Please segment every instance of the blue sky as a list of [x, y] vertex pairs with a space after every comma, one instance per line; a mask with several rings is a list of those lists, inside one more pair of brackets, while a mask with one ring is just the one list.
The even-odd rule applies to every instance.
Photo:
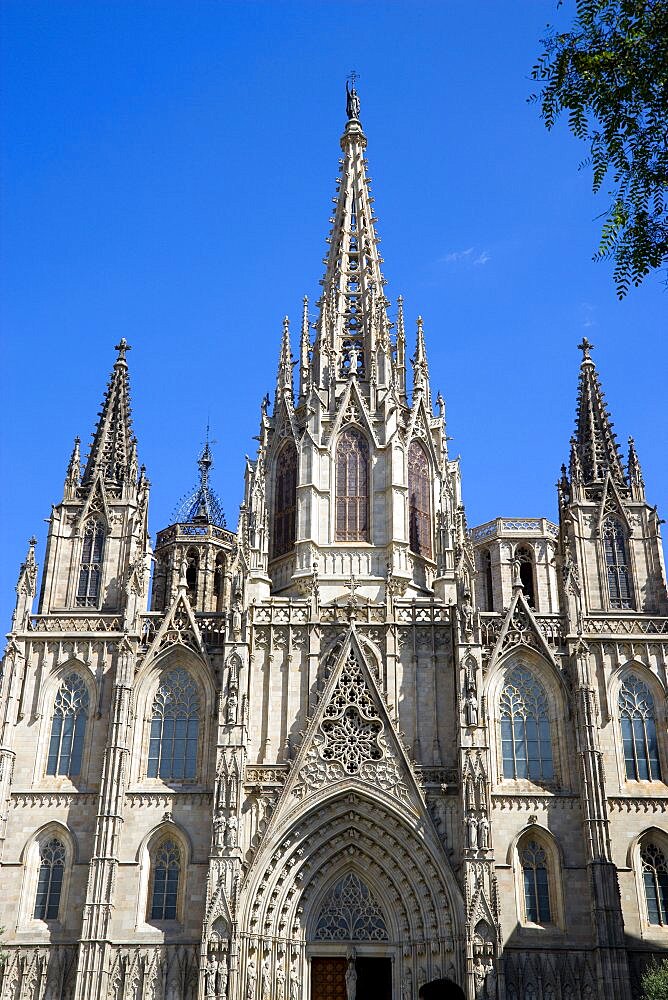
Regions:
[[9, 627], [16, 577], [30, 534], [37, 534], [41, 564], [50, 505], [59, 501], [73, 437], [88, 442], [119, 338], [127, 337], [138, 448], [152, 483], [151, 532], [166, 525], [180, 496], [195, 482], [197, 455], [209, 417], [216, 461], [211, 478], [234, 528], [241, 497], [244, 453], [254, 454], [261, 397], [273, 390], [283, 314], [289, 314], [297, 332], [303, 294], [317, 299], [345, 111], [344, 78], [356, 68], [389, 298], [403, 294], [411, 338], [418, 313], [424, 316], [433, 386], [445, 396], [452, 453], [462, 456], [464, 498], [470, 525], [500, 516], [556, 516], [555, 484], [573, 426], [580, 338], [590, 337], [620, 441], [634, 433], [651, 500], [666, 512], [666, 292], [657, 274], [619, 303], [606, 265], [591, 262], [606, 198], [591, 195], [590, 176], [576, 167], [587, 151], [562, 124], [550, 135], [525, 99], [533, 88], [529, 77], [547, 23], [569, 24], [573, 8], [548, 0], [450, 0], [430, 3], [314, 2], [5, 2], [2, 6], [3, 163], [2, 288], [2, 569], [0, 618]]

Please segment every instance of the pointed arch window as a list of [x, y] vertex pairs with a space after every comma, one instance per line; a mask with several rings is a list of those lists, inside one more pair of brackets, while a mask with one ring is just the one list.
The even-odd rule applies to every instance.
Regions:
[[665, 854], [657, 844], [650, 841], [642, 846], [640, 853], [648, 922], [653, 925], [668, 926], [668, 862]]
[[197, 597], [199, 566], [199, 555], [196, 549], [192, 548], [186, 552], [186, 580], [188, 596], [191, 604], [195, 605]]
[[618, 703], [625, 761], [625, 771], [627, 780], [644, 781], [661, 780], [654, 702], [648, 687], [634, 674], [626, 678], [620, 690]]
[[530, 779], [534, 781], [549, 781], [554, 779], [551, 732], [546, 693], [542, 686], [530, 671], [523, 667], [517, 667], [508, 674], [501, 696], [500, 703], [503, 772], [504, 778], [517, 779]]
[[172, 839], [166, 839], [160, 843], [153, 858], [150, 915], [150, 920], [177, 920], [177, 914], [179, 887], [181, 872], [181, 852], [176, 842]]
[[484, 549], [481, 554], [481, 558], [484, 581], [485, 585], [486, 599], [486, 611], [494, 611], [494, 601], [493, 582], [491, 549]]
[[628, 559], [627, 541], [626, 532], [621, 522], [616, 518], [609, 518], [604, 522], [602, 534], [610, 606], [614, 609], [634, 609], [634, 603]]
[[538, 841], [531, 839], [524, 842], [520, 850], [520, 859], [522, 871], [525, 915], [526, 921], [537, 924], [549, 924], [552, 920], [550, 900], [548, 859], [545, 849]]
[[519, 562], [519, 574], [523, 589], [524, 595], [530, 607], [535, 608], [534, 563], [533, 551], [527, 546], [519, 546], [515, 552], [515, 557]]
[[192, 781], [196, 779], [199, 735], [200, 699], [196, 685], [186, 670], [178, 668], [171, 671], [163, 677], [154, 700], [151, 724], [147, 775], [151, 778], [159, 778], [169, 781]]
[[432, 537], [429, 462], [423, 446], [418, 442], [414, 440], [409, 444], [408, 459], [409, 524], [409, 542], [411, 551], [431, 559], [432, 551]]
[[289, 552], [295, 547], [297, 468], [298, 463], [296, 446], [291, 442], [287, 442], [281, 449], [277, 457], [274, 496], [273, 535], [273, 557], [279, 557]]
[[88, 691], [82, 677], [75, 671], [65, 677], [55, 698], [46, 771], [47, 775], [66, 775], [72, 777], [80, 775], [89, 705]]
[[52, 838], [40, 845], [40, 863], [34, 911], [34, 918], [44, 920], [54, 920], [58, 919], [65, 867], [66, 851], [64, 844], [58, 838]]
[[336, 541], [369, 541], [369, 450], [367, 440], [360, 431], [353, 427], [348, 427], [341, 434], [338, 441], [336, 453]]
[[102, 573], [102, 567], [105, 539], [105, 530], [103, 525], [100, 521], [94, 520], [87, 523], [84, 532], [76, 600], [77, 607], [97, 607], [99, 603]]

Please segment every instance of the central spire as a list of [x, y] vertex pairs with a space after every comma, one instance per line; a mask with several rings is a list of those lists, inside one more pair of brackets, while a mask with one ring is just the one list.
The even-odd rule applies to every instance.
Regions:
[[346, 85], [346, 102], [347, 122], [341, 140], [343, 157], [340, 161], [341, 171], [337, 181], [337, 192], [331, 230], [328, 238], [329, 248], [319, 307], [315, 353], [317, 363], [316, 376], [320, 384], [347, 379], [354, 373], [361, 381], [377, 381], [377, 351], [379, 347], [389, 355], [389, 325], [380, 256], [370, 193], [370, 179], [366, 173], [367, 162], [364, 155], [367, 142], [360, 119], [360, 100], [354, 85], [356, 74], [352, 74], [353, 86]]

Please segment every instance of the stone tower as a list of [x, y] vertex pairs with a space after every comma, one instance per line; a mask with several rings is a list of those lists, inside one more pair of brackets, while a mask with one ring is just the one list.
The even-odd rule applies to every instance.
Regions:
[[256, 459], [248, 460], [238, 529], [230, 532], [210, 480], [213, 457], [208, 439], [198, 461], [199, 482], [149, 546], [148, 483], [132, 435], [125, 340], [121, 341], [83, 474], [78, 439], [68, 466], [63, 499], [52, 511], [37, 614], [32, 614], [38, 574], [32, 541], [17, 584], [17, 603], [4, 661], [0, 707], [0, 922], [5, 928], [0, 1000], [416, 1000], [421, 985], [447, 976], [461, 985], [468, 1000], [632, 1000], [643, 964], [668, 945], [668, 738], [666, 730], [668, 607], [658, 514], [648, 503], [634, 443], [623, 466], [588, 341], [583, 341], [575, 435], [558, 485], [559, 519], [502, 517], [467, 529], [458, 461], [448, 457], [443, 399], [432, 400], [423, 321], [418, 317], [409, 379], [403, 301], [391, 310], [382, 273], [358, 94], [347, 89], [347, 115], [324, 275], [314, 323], [305, 298], [295, 361], [287, 317], [283, 324], [274, 399], [262, 401]]

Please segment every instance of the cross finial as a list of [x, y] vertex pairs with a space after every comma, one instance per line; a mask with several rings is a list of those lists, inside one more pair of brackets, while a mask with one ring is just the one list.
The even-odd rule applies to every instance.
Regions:
[[595, 346], [590, 342], [586, 336], [581, 340], [583, 341], [577, 346], [583, 353], [583, 361], [590, 360], [590, 352]]
[[119, 344], [115, 345], [114, 349], [118, 351], [117, 362], [125, 362], [126, 358], [125, 357], [127, 351], [131, 349], [125, 338], [121, 338]]
[[356, 603], [356, 591], [360, 585], [357, 581], [353, 572], [351, 575], [347, 585], [349, 590], [352, 603]]

